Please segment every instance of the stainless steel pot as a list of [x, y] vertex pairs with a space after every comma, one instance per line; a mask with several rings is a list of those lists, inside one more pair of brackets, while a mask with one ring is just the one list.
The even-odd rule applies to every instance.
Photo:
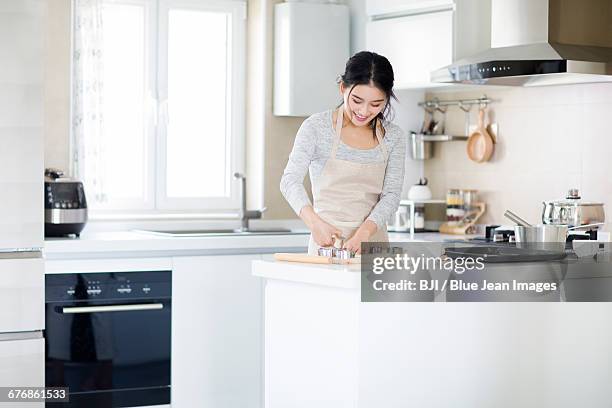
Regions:
[[541, 225], [523, 226], [518, 225], [514, 227], [516, 244], [520, 248], [525, 248], [557, 252], [559, 253], [564, 252], [568, 229], [568, 225], [551, 225], [539, 224]]
[[411, 132], [410, 147], [412, 158], [416, 160], [422, 160], [431, 158], [433, 153], [433, 142], [429, 141], [424, 141], [422, 134], [418, 134], [414, 132]]
[[559, 225], [566, 225], [572, 227], [579, 227], [587, 224], [604, 223], [605, 221], [604, 203], [582, 201], [578, 189], [570, 189], [565, 200], [543, 201], [542, 221], [544, 224]]
[[517, 243], [542, 242], [546, 243], [553, 242], [557, 243], [561, 242], [565, 244], [568, 230], [568, 225], [551, 225], [539, 224], [541, 225], [527, 226], [515, 226], [515, 238]]

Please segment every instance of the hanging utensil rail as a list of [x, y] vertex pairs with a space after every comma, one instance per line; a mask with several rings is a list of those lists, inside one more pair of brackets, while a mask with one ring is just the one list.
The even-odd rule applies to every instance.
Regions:
[[[428, 134], [423, 132], [410, 132], [415, 134], [421, 142], [436, 142], [457, 141], [455, 140], [463, 141], [467, 140], [470, 132], [470, 124], [469, 115], [473, 106], [477, 105], [481, 108], [485, 108], [494, 101], [485, 95], [480, 98], [461, 99], [451, 100], [440, 100], [436, 98], [417, 103], [421, 107], [431, 116], [437, 111], [445, 114], [449, 106], [458, 106], [465, 114], [465, 135], [432, 134]], [[496, 143], [496, 138], [493, 136], [493, 142]], [[495, 123], [495, 129], [498, 127]]]
[[440, 100], [437, 98], [435, 98], [418, 103], [418, 106], [429, 109], [440, 109], [440, 107], [449, 106], [470, 107], [473, 105], [479, 105], [485, 107], [493, 101], [485, 95], [480, 98], [465, 99], [449, 100]]

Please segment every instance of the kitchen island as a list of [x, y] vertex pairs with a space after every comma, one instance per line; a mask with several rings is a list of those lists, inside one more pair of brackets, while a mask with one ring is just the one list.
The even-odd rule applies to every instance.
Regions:
[[265, 408], [290, 407], [471, 407], [606, 407], [612, 404], [608, 386], [612, 379], [612, 349], [612, 303], [467, 303], [413, 302], [361, 303], [360, 266], [314, 265], [258, 260], [252, 263], [253, 274], [265, 280]]

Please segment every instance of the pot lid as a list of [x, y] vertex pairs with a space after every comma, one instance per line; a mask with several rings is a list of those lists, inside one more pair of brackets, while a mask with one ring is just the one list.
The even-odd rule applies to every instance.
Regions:
[[592, 206], [602, 206], [604, 203], [596, 202], [591, 202], [582, 200], [578, 189], [574, 188], [569, 190], [567, 195], [565, 199], [544, 201], [546, 205], [550, 204], [555, 205], [569, 205]]

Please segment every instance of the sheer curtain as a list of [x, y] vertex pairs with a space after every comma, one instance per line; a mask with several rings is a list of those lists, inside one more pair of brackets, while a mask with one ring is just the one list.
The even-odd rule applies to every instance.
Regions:
[[72, 128], [75, 165], [74, 170], [77, 176], [85, 182], [88, 196], [96, 202], [105, 202], [103, 179], [99, 176], [104, 174], [103, 148], [102, 142], [104, 121], [102, 108], [103, 88], [103, 27], [102, 14], [103, 0], [74, 0], [73, 90], [73, 97]]

